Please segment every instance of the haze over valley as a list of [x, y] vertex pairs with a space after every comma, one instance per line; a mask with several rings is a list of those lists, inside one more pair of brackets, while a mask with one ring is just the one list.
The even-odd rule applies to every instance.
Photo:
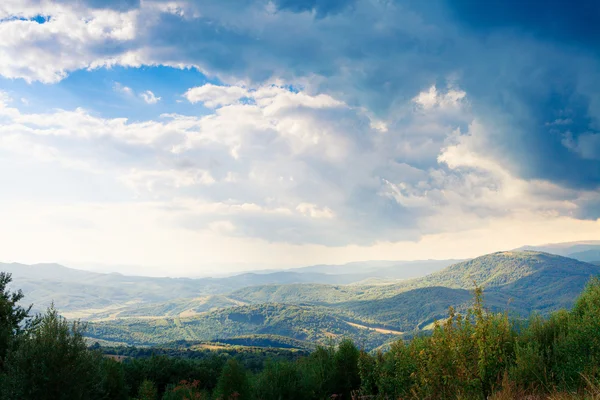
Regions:
[[486, 304], [491, 310], [507, 311], [516, 318], [524, 318], [533, 312], [544, 315], [562, 308], [569, 308], [591, 276], [600, 275], [600, 258], [593, 259], [600, 249], [600, 240], [541, 246], [526, 246], [514, 250], [494, 253], [467, 260], [375, 261], [358, 262], [342, 265], [321, 265], [273, 271], [266, 270], [216, 278], [163, 278], [121, 275], [117, 273], [103, 274], [73, 269], [56, 264], [0, 264], [0, 270], [12, 273], [14, 287], [21, 288], [36, 311], [43, 311], [52, 303], [67, 318], [91, 321], [87, 335], [93, 340], [107, 343], [143, 346], [162, 345], [178, 341], [197, 342], [267, 336], [296, 341], [296, 345], [309, 346], [347, 337], [363, 342], [369, 348], [384, 346], [391, 341], [432, 328], [434, 322], [444, 318], [450, 306], [463, 311], [471, 304], [474, 282], [485, 289]]

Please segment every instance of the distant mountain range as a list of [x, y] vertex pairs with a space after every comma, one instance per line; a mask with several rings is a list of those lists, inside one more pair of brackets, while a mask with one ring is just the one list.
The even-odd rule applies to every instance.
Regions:
[[66, 316], [87, 319], [104, 318], [124, 310], [128, 315], [138, 315], [145, 310], [153, 310], [150, 315], [155, 315], [157, 310], [171, 305], [154, 305], [167, 302], [184, 303], [194, 302], [202, 304], [209, 309], [221, 308], [225, 305], [236, 305], [235, 301], [228, 302], [223, 296], [212, 298], [207, 297], [227, 294], [242, 288], [260, 285], [281, 285], [307, 283], [316, 283], [336, 285], [356, 284], [368, 280], [381, 280], [386, 281], [418, 277], [443, 268], [457, 260], [428, 260], [426, 261], [382, 261], [355, 263], [343, 265], [314, 266], [274, 272], [250, 272], [227, 277], [211, 278], [163, 278], [136, 276], [127, 276], [116, 273], [97, 273], [68, 268], [58, 264], [41, 264], [29, 265], [14, 263], [0, 263], [0, 271], [8, 272], [13, 275], [13, 286], [22, 289], [26, 296], [27, 301], [33, 303], [35, 310], [42, 311], [52, 303]]
[[516, 250], [528, 250], [544, 252], [568, 257], [587, 262], [600, 262], [600, 240], [592, 240], [586, 241], [549, 244], [540, 246], [524, 246]]
[[324, 343], [348, 336], [369, 348], [376, 348], [404, 334], [412, 334], [431, 327], [434, 321], [445, 318], [449, 305], [463, 312], [472, 302], [472, 292], [475, 282], [485, 288], [486, 306], [495, 311], [507, 311], [515, 317], [525, 317], [533, 311], [543, 315], [561, 308], [568, 308], [592, 276], [600, 275], [600, 266], [552, 254], [529, 251], [512, 251], [495, 253], [456, 264], [424, 277], [379, 285], [362, 285], [282, 284], [247, 287], [228, 294], [227, 298], [242, 305], [207, 312], [201, 311], [150, 319], [122, 318], [96, 322], [91, 325], [90, 336], [101, 339], [140, 345], [155, 345], [181, 339], [196, 341], [234, 338], [243, 335], [276, 335], [303, 341]]
[[52, 302], [61, 313], [69, 318], [83, 318], [91, 322], [88, 334], [92, 340], [117, 344], [156, 345], [179, 341], [200, 342], [208, 341], [250, 343], [323, 343], [349, 336], [368, 348], [375, 348], [399, 337], [430, 329], [435, 321], [445, 317], [449, 305], [463, 311], [472, 303], [472, 290], [475, 284], [485, 287], [485, 304], [492, 310], [509, 312], [516, 317], [524, 317], [534, 311], [543, 314], [570, 306], [591, 276], [600, 275], [600, 240], [546, 245], [490, 254], [469, 260], [371, 261], [341, 265], [318, 265], [279, 271], [258, 271], [220, 278], [157, 278], [96, 273], [72, 269], [56, 264], [0, 264], [0, 271], [13, 273], [13, 287], [23, 289], [28, 303], [33, 303], [40, 312]]

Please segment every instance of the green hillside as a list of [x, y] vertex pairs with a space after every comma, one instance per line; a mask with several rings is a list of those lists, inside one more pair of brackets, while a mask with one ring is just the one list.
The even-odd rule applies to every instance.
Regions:
[[271, 335], [260, 334], [256, 335], [248, 335], [225, 339], [217, 339], [208, 343], [223, 344], [233, 346], [266, 348], [289, 349], [308, 350], [312, 350], [316, 347], [315, 343], [299, 340], [277, 335]]
[[292, 304], [305, 303], [321, 304], [336, 303], [351, 300], [361, 294], [361, 287], [350, 285], [345, 286], [341, 285], [337, 286], [320, 284], [292, 284], [290, 285], [264, 285], [247, 287], [233, 292], [229, 296], [240, 301], [254, 304], [267, 303], [294, 303]]
[[219, 340], [257, 334], [266, 334], [283, 336], [298, 340], [322, 343], [334, 342], [346, 337], [350, 337], [369, 348], [377, 347], [398, 335], [386, 334], [360, 327], [348, 322], [326, 309], [312, 306], [306, 306], [275, 304], [265, 304], [230, 308], [209, 313], [192, 318], [126, 319], [120, 319], [103, 322], [91, 323], [87, 335], [92, 338], [96, 338], [118, 342], [124, 342], [134, 345], [156, 345], [181, 340], [203, 341], [210, 340]]
[[[562, 308], [570, 307], [592, 275], [600, 275], [599, 266], [551, 254], [529, 251], [512, 251], [495, 253], [457, 264], [423, 278], [384, 285], [319, 285], [315, 284], [261, 285], [238, 290], [227, 296], [215, 297], [204, 306], [183, 300], [152, 306], [153, 315], [180, 315], [183, 310], [210, 311], [187, 318], [130, 318], [99, 322], [91, 325], [90, 336], [139, 345], [154, 345], [176, 340], [219, 340], [251, 335], [277, 335], [308, 342], [323, 343], [345, 337], [349, 337], [369, 348], [380, 346], [401, 333], [413, 332], [430, 327], [434, 321], [445, 317], [450, 306], [462, 311], [472, 304], [472, 289], [475, 282], [485, 288], [486, 307], [498, 311], [507, 310], [511, 315], [524, 317], [534, 311], [543, 314]], [[127, 315], [141, 317], [151, 312], [141, 307]], [[252, 304], [239, 307], [231, 307], [233, 301]], [[210, 307], [229, 307], [211, 311]]]
[[[472, 305], [473, 295], [472, 291], [442, 287], [426, 287], [403, 292], [391, 297], [375, 300], [352, 301], [335, 305], [337, 309], [343, 310], [356, 318], [360, 319], [373, 326], [407, 332], [422, 329], [439, 319], [446, 318], [449, 306], [453, 307], [459, 311], [463, 311]], [[514, 310], [515, 304], [510, 302], [510, 297], [502, 293], [492, 292], [486, 294], [486, 305], [490, 308], [496, 310], [504, 310], [510, 305]], [[523, 312], [523, 305], [519, 302], [519, 311]]]
[[465, 262], [455, 264], [443, 270], [416, 280], [420, 286], [442, 286], [456, 288], [473, 288], [475, 283], [480, 286], [487, 288], [508, 285], [535, 274], [547, 274], [563, 276], [577, 275], [583, 272], [590, 273], [589, 264], [572, 259], [552, 254], [530, 251], [512, 251], [508, 252], [500, 252], [482, 256]]

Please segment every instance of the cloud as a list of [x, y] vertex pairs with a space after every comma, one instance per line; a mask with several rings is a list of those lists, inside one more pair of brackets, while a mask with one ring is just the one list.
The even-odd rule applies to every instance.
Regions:
[[206, 107], [213, 108], [224, 105], [236, 103], [241, 99], [248, 96], [249, 94], [247, 90], [243, 88], [235, 86], [221, 86], [210, 84], [204, 84], [206, 85], [189, 89], [184, 95], [191, 103], [203, 102]]
[[148, 90], [144, 92], [140, 94], [140, 95], [144, 101], [148, 104], [155, 104], [162, 99], [160, 98], [162, 97], [156, 97], [152, 91]]
[[116, 92], [124, 94], [129, 96], [133, 96], [134, 94], [133, 90], [129, 87], [123, 85], [118, 82], [115, 82], [113, 86], [113, 90]]
[[[0, 150], [32, 156], [40, 162], [59, 163], [67, 168], [105, 174], [117, 185], [124, 185], [136, 201], [157, 201], [165, 211], [162, 219], [170, 225], [199, 232], [216, 232], [236, 237], [258, 238], [272, 242], [342, 246], [350, 244], [370, 245], [383, 241], [416, 240], [425, 235], [473, 229], [492, 217], [512, 218], [516, 215], [545, 215], [555, 218], [561, 217], [588, 218], [593, 215], [598, 196], [594, 191], [567, 189], [545, 181], [528, 181], [515, 175], [502, 164], [502, 160], [488, 155], [488, 127], [476, 119], [467, 93], [457, 87], [430, 87], [412, 96], [400, 107], [399, 117], [386, 120], [387, 130], [376, 129], [364, 110], [324, 94], [314, 94], [274, 85], [251, 87], [206, 85], [186, 91], [192, 101], [212, 102], [213, 112], [204, 116], [163, 115], [159, 121], [130, 122], [125, 119], [107, 119], [94, 116], [82, 109], [41, 114], [26, 113], [5, 103], [0, 110]], [[9, 145], [16, 140], [31, 142], [18, 148]]]
[[[126, 119], [101, 119], [82, 109], [31, 115], [5, 105], [0, 112], [9, 130], [67, 158], [107, 167], [138, 196], [175, 202], [187, 212], [175, 222], [195, 230], [212, 229], [237, 235], [298, 243], [369, 244], [384, 240], [418, 239], [421, 235], [476, 226], [491, 216], [508, 218], [523, 214], [593, 219], [599, 217], [600, 158], [597, 153], [600, 118], [598, 35], [589, 18], [598, 6], [574, 7], [553, 1], [542, 9], [520, 2], [458, 2], [290, 1], [247, 1], [235, 3], [209, 0], [203, 1], [109, 3], [63, 1], [54, 3], [9, 2], [0, 7], [0, 75], [54, 84], [75, 70], [123, 66], [134, 67], [164, 65], [176, 68], [196, 68], [219, 83], [190, 88], [183, 97], [212, 111], [204, 117], [167, 114], [157, 121], [130, 122]], [[202, 211], [205, 204], [229, 204], [215, 216]], [[42, 24], [33, 19], [38, 14], [51, 16]], [[256, 208], [236, 208], [246, 203]]]

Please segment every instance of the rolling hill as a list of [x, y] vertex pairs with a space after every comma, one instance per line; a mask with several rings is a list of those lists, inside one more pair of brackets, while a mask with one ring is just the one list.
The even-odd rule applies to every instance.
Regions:
[[119, 319], [111, 321], [91, 323], [87, 334], [90, 338], [126, 343], [141, 346], [166, 344], [177, 340], [198, 341], [233, 339], [253, 335], [275, 335], [315, 343], [325, 343], [345, 337], [351, 337], [369, 348], [377, 347], [398, 336], [392, 333], [382, 333], [345, 320], [338, 315], [333, 314], [326, 309], [313, 306], [303, 305], [265, 304], [230, 308], [216, 311], [192, 318], [128, 319]]
[[393, 280], [402, 277], [420, 276], [450, 264], [451, 260], [439, 261], [392, 262], [362, 262], [349, 265], [347, 273], [342, 273], [345, 265], [329, 266], [326, 273], [318, 272], [316, 267], [285, 271], [245, 273], [221, 278], [163, 278], [136, 276], [127, 276], [116, 273], [98, 273], [73, 269], [57, 264], [41, 264], [29, 265], [13, 263], [0, 263], [0, 271], [12, 273], [14, 287], [22, 289], [28, 302], [33, 303], [35, 311], [44, 311], [52, 302], [66, 317], [75, 318], [94, 319], [121, 316], [165, 316], [183, 312], [203, 312], [219, 308], [240, 305], [239, 300], [226, 299], [222, 296], [239, 289], [253, 286], [268, 285], [322, 284], [335, 285], [353, 284], [372, 278]]
[[248, 335], [277, 335], [299, 340], [321, 343], [347, 336], [371, 348], [380, 346], [403, 332], [413, 332], [427, 328], [436, 320], [445, 317], [449, 305], [463, 311], [471, 304], [474, 282], [485, 288], [486, 306], [495, 311], [507, 310], [515, 316], [525, 316], [533, 311], [545, 314], [560, 308], [570, 307], [591, 276], [600, 275], [600, 266], [552, 254], [530, 251], [512, 251], [494, 253], [456, 264], [422, 278], [383, 285], [319, 285], [313, 284], [265, 285], [243, 288], [228, 295], [227, 299], [249, 304], [208, 312], [187, 318], [121, 319], [93, 324], [93, 335], [98, 338], [141, 345], [150, 345], [177, 339], [202, 340], [228, 339]]

